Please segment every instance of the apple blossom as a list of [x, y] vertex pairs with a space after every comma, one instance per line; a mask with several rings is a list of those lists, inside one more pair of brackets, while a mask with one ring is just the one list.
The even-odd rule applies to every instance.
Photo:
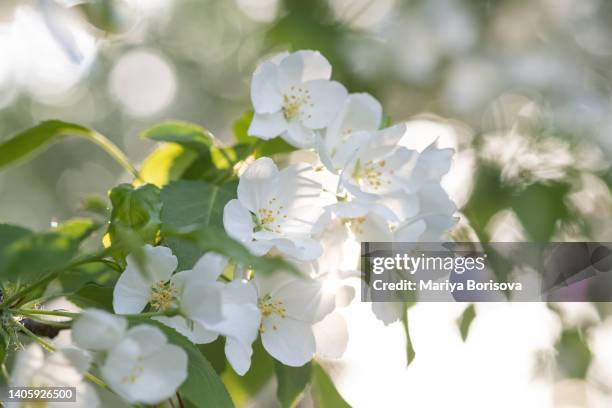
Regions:
[[299, 147], [313, 147], [315, 142], [315, 130], [326, 128], [335, 117], [347, 95], [346, 89], [339, 83], [331, 80], [331, 65], [318, 51], [302, 50], [292, 53], [279, 55], [262, 63], [255, 71], [251, 85], [251, 97], [255, 113], [249, 129], [249, 134], [264, 139], [280, 136], [292, 145]]
[[323, 163], [330, 171], [334, 172], [343, 168], [352, 150], [345, 148], [345, 144], [355, 133], [362, 132], [372, 132], [378, 129], [382, 121], [382, 108], [379, 102], [369, 94], [365, 93], [358, 93], [349, 95], [339, 113], [326, 129], [323, 136], [318, 137], [317, 142], [317, 150]]
[[165, 335], [160, 329], [150, 325], [143, 324], [130, 328], [116, 345], [109, 350], [101, 367], [102, 377], [112, 390], [131, 403], [156, 404], [172, 396], [187, 377], [187, 353], [178, 346], [168, 343]]
[[261, 325], [259, 329], [263, 346], [270, 355], [284, 364], [290, 366], [302, 366], [312, 359], [316, 351], [316, 343], [312, 327], [332, 312], [335, 306], [335, 296], [327, 296], [323, 291], [323, 285], [321, 281], [303, 279], [279, 275], [264, 277], [255, 275], [255, 283], [258, 293], [258, 305], [261, 312]]
[[[100, 406], [98, 397], [92, 386], [84, 381], [84, 374], [89, 368], [91, 360], [88, 354], [81, 350], [74, 348], [64, 348], [47, 355], [39, 344], [32, 343], [18, 353], [15, 362], [10, 384], [11, 387], [76, 387], [76, 402], [46, 402], [47, 406], [51, 408], [57, 407], [94, 408]], [[21, 406], [21, 403], [6, 402], [6, 407], [14, 407]]]
[[[144, 277], [129, 255], [126, 269], [118, 280], [113, 293], [113, 305], [116, 313], [139, 313], [149, 303], [152, 309], [159, 311], [176, 310], [180, 315], [170, 317], [160, 317], [159, 320], [178, 331], [196, 343], [207, 343], [213, 341], [218, 335], [207, 330], [206, 324], [215, 323], [221, 319], [221, 306], [220, 283], [215, 282], [217, 275], [212, 280], [206, 278], [207, 274], [205, 267], [198, 267], [199, 274], [192, 271], [184, 271], [171, 275], [177, 265], [177, 260], [169, 248], [146, 245], [144, 249], [149, 272]], [[204, 262], [219, 262], [212, 253]]]
[[256, 340], [261, 320], [261, 313], [258, 307], [257, 291], [253, 283], [242, 279], [236, 279], [224, 285], [222, 292], [222, 308], [223, 318], [219, 323], [212, 325], [211, 329], [226, 337], [225, 346], [225, 354], [232, 367], [239, 375], [243, 375], [249, 370], [252, 351], [252, 343]]
[[210, 252], [199, 259], [191, 270], [177, 273], [173, 278], [179, 294], [179, 301], [178, 306], [180, 315], [170, 317], [162, 316], [153, 318], [173, 328], [196, 344], [208, 343], [214, 341], [220, 334], [226, 336], [226, 352], [231, 363], [239, 374], [244, 374], [248, 369], [248, 365], [244, 368], [243, 360], [233, 351], [241, 351], [250, 357], [252, 343], [256, 337], [260, 318], [255, 291], [239, 279], [228, 283], [217, 282], [228, 263], [227, 259], [220, 255]]
[[172, 285], [168, 283], [178, 264], [177, 258], [172, 253], [170, 249], [162, 246], [154, 247], [146, 244], [143, 249], [145, 257], [145, 270], [141, 271], [132, 255], [128, 255], [126, 268], [117, 281], [113, 293], [113, 307], [116, 313], [125, 314], [141, 312], [148, 303], [156, 310], [173, 308], [176, 301], [175, 290]]
[[312, 238], [313, 227], [323, 211], [322, 207], [327, 204], [320, 185], [311, 174], [313, 169], [305, 164], [292, 165], [280, 171], [271, 159], [264, 157], [253, 162], [240, 177], [237, 194], [239, 198], [228, 201], [224, 209], [223, 222], [227, 234], [245, 244], [255, 255], [264, 255], [274, 248], [286, 255], [299, 260], [311, 260], [316, 258], [323, 252], [320, 244]]

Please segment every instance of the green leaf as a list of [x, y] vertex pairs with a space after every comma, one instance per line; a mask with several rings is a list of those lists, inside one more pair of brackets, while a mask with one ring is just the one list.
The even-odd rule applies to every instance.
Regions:
[[161, 213], [161, 218], [164, 228], [178, 229], [194, 225], [203, 226], [213, 225], [219, 227], [223, 226], [223, 209], [227, 202], [236, 197], [236, 184], [228, 184], [219, 186], [203, 181], [192, 181], [182, 180], [172, 182], [161, 190], [161, 199], [163, 206]]
[[251, 359], [251, 366], [248, 372], [242, 376], [239, 375], [228, 365], [221, 378], [228, 389], [232, 398], [238, 406], [245, 406], [249, 400], [255, 397], [272, 378], [274, 371], [274, 361], [263, 347], [260, 338], [253, 343], [253, 353]]
[[143, 163], [140, 173], [140, 178], [143, 182], [153, 184], [161, 188], [169, 182], [180, 178], [186, 170], [194, 161], [197, 157], [197, 154], [178, 144], [169, 143], [161, 145], [148, 156]]
[[0, 170], [6, 167], [26, 158], [30, 155], [37, 153], [41, 151], [52, 143], [63, 139], [70, 136], [77, 136], [93, 142], [104, 150], [122, 166], [126, 170], [136, 176], [138, 175], [136, 171], [119, 148], [101, 134], [95, 131], [76, 124], [64, 122], [56, 120], [45, 121], [18, 134], [0, 143]]
[[202, 252], [212, 251], [223, 255], [241, 264], [252, 268], [257, 271], [264, 272], [284, 271], [299, 274], [295, 267], [280, 257], [274, 256], [268, 256], [260, 257], [252, 254], [241, 244], [227, 235], [222, 229], [211, 226], [198, 229], [187, 228], [178, 231], [174, 230], [167, 230], [163, 232], [166, 237], [176, 238], [185, 241], [190, 242], [198, 248]]
[[288, 153], [298, 150], [293, 146], [288, 143], [280, 137], [275, 138], [271, 139], [264, 142], [257, 148], [256, 153], [257, 158], [265, 156], [272, 156], [277, 154]]
[[217, 374], [221, 375], [224, 371], [226, 369], [227, 363], [224, 349], [225, 345], [225, 341], [223, 337], [219, 336], [216, 340], [210, 343], [197, 345], [200, 351], [211, 364]]
[[39, 278], [50, 272], [59, 271], [68, 265], [76, 255], [81, 242], [93, 232], [96, 227], [90, 220], [82, 219], [74, 219], [64, 223], [57, 228], [43, 233], [28, 233], [22, 229], [5, 226], [2, 230], [8, 231], [13, 237], [2, 237], [0, 244], [0, 279], [27, 281], [35, 278]]
[[254, 115], [254, 111], [250, 110], [243, 113], [243, 114], [239, 119], [234, 122], [233, 127], [233, 131], [235, 139], [239, 143], [245, 143], [252, 144], [256, 142], [261, 139], [248, 135], [248, 130]]
[[73, 294], [67, 296], [67, 299], [76, 305], [84, 309], [89, 307], [106, 310], [113, 313], [112, 299], [113, 301], [113, 287], [108, 287], [90, 283], [81, 288]]
[[561, 370], [567, 377], [581, 379], [585, 378], [592, 360], [592, 353], [584, 336], [582, 330], [578, 329], [568, 329], [563, 331], [556, 348], [557, 348], [557, 361]]
[[407, 365], [410, 365], [414, 359], [416, 355], [412, 342], [409, 328], [408, 317], [408, 309], [414, 304], [411, 302], [407, 302], [403, 304], [403, 310], [402, 314], [401, 319], [405, 334], [406, 338], [406, 355]]
[[283, 408], [294, 408], [303, 396], [306, 387], [310, 381], [312, 369], [311, 363], [308, 363], [300, 367], [289, 367], [275, 360], [275, 371], [278, 385], [277, 388], [277, 397]]
[[9, 224], [0, 224], [0, 265], [6, 263], [6, 260], [2, 259], [1, 256], [3, 252], [9, 245], [18, 240], [25, 237], [33, 234], [32, 231], [22, 227]]
[[313, 361], [312, 368], [312, 381], [313, 399], [317, 408], [350, 408], [350, 406], [338, 392], [334, 384], [331, 379], [319, 364]]
[[175, 121], [158, 124], [148, 129], [141, 133], [141, 137], [161, 142], [166, 142], [178, 144], [201, 154], [207, 154], [214, 142], [215, 138], [208, 130], [195, 124], [184, 122]]
[[473, 321], [476, 316], [475, 308], [473, 304], [470, 304], [463, 312], [459, 318], [457, 322], [461, 336], [462, 340], [465, 341], [469, 333], [470, 328]]
[[536, 183], [529, 186], [513, 198], [512, 203], [512, 208], [528, 233], [530, 238], [538, 242], [547, 242], [551, 239], [558, 221], [566, 218], [569, 212], [565, 202], [565, 198], [570, 189], [570, 185], [563, 183], [554, 183], [548, 184]]
[[488, 234], [486, 228], [491, 218], [500, 211], [510, 206], [511, 190], [502, 182], [500, 170], [492, 165], [481, 163], [477, 163], [477, 172], [475, 178], [473, 191], [468, 202], [464, 207], [463, 211], [469, 220], [471, 225], [475, 230], [483, 243], [488, 241]]
[[195, 407], [204, 408], [208, 408], [213, 407], [217, 408], [234, 407], [232, 400], [221, 380], [209, 362], [200, 351], [193, 343], [173, 329], [153, 320], [140, 318], [129, 318], [131, 325], [143, 323], [153, 325], [161, 329], [166, 335], [169, 342], [180, 347], [187, 353], [188, 359], [188, 376], [185, 382], [180, 386], [179, 390], [183, 396], [191, 402]]
[[161, 209], [160, 190], [152, 184], [148, 184], [135, 188], [129, 184], [121, 184], [111, 190], [110, 195], [112, 206], [111, 218], [108, 231], [113, 256], [121, 263], [126, 255], [146, 243], [152, 244], [156, 242], [161, 223], [160, 216]]
[[[216, 183], [222, 183], [234, 176], [233, 165], [238, 161], [243, 159], [250, 154], [250, 149], [246, 147], [218, 147], [214, 137], [209, 131], [197, 125], [184, 122], [167, 122], [155, 126], [143, 132], [141, 137], [161, 142], [176, 144], [190, 152], [195, 153], [197, 157], [189, 157], [187, 161], [184, 157], [180, 158], [180, 163], [174, 166], [180, 166], [177, 170], [182, 178], [194, 180], [204, 180]], [[150, 167], [156, 164], [152, 163], [147, 169], [147, 173], [151, 173]], [[172, 162], [178, 162], [178, 158]]]
[[[163, 206], [161, 213], [161, 218], [163, 229], [178, 230], [187, 227], [203, 228], [210, 225], [222, 228], [223, 209], [226, 203], [236, 196], [236, 184], [228, 184], [219, 186], [202, 181], [192, 181], [182, 180], [169, 183], [161, 192], [161, 199]], [[168, 237], [164, 240], [164, 244], [171, 248], [179, 260], [179, 269], [190, 269], [203, 253], [202, 249], [192, 242]]]

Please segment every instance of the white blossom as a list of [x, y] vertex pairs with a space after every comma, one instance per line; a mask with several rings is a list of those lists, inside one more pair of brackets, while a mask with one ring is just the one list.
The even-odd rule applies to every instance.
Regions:
[[312, 170], [311, 166], [300, 164], [290, 166], [280, 171], [271, 159], [263, 157], [253, 162], [240, 177], [237, 194], [239, 198], [228, 201], [224, 209], [223, 221], [227, 234], [245, 244], [255, 255], [264, 255], [274, 248], [286, 255], [299, 260], [313, 260], [323, 252], [320, 244], [312, 238], [313, 227], [323, 211], [323, 206], [327, 204], [322, 193], [321, 185], [310, 174]]
[[133, 259], [129, 255], [126, 269], [122, 274], [116, 284], [113, 295], [113, 305], [116, 313], [140, 313], [148, 303], [154, 311], [176, 311], [179, 315], [171, 317], [161, 317], [155, 318], [175, 329], [196, 343], [207, 343], [215, 340], [216, 334], [206, 329], [207, 325], [217, 323], [221, 318], [221, 284], [215, 281], [221, 272], [218, 267], [207, 268], [205, 265], [226, 262], [217, 258], [212, 254], [204, 259], [194, 271], [184, 271], [172, 274], [177, 265], [177, 260], [168, 247], [154, 247], [147, 245], [144, 249], [147, 266], [145, 273], [139, 271]]
[[317, 150], [324, 165], [332, 172], [342, 169], [349, 158], [349, 154], [353, 152], [345, 146], [348, 140], [355, 134], [359, 132], [372, 132], [377, 130], [381, 124], [382, 120], [382, 108], [379, 102], [369, 94], [365, 93], [357, 93], [349, 95], [337, 116], [326, 129], [323, 136], [318, 137], [317, 142]]
[[251, 85], [251, 98], [255, 112], [248, 134], [265, 139], [280, 136], [292, 145], [299, 147], [313, 147], [315, 143], [315, 130], [326, 128], [335, 117], [347, 95], [346, 89], [339, 83], [331, 80], [331, 65], [320, 53], [308, 50], [303, 50], [288, 54], [281, 54], [262, 63], [255, 71]]
[[167, 338], [160, 329], [150, 325], [142, 324], [129, 329], [119, 343], [109, 350], [101, 367], [102, 377], [111, 388], [115, 392], [130, 403], [156, 404], [171, 397], [187, 377], [187, 353], [181, 348], [167, 342]]
[[162, 246], [154, 247], [146, 244], [143, 249], [145, 257], [144, 271], [139, 270], [138, 264], [132, 255], [128, 255], [126, 268], [119, 278], [115, 286], [113, 294], [113, 307], [116, 313], [124, 314], [137, 313], [141, 312], [149, 302], [154, 309], [170, 309], [176, 300], [172, 293], [172, 288], [167, 284], [178, 264], [177, 258], [172, 253], [170, 249]]
[[[81, 350], [74, 348], [64, 348], [52, 353], [46, 354], [40, 345], [32, 343], [18, 353], [16, 357], [10, 383], [10, 387], [76, 387], [76, 402], [46, 402], [49, 408], [61, 407], [92, 408], [100, 406], [98, 397], [91, 384], [85, 382], [83, 377], [89, 368], [91, 360], [88, 354]], [[21, 403], [6, 402], [6, 407], [19, 407]]]
[[84, 349], [95, 351], [108, 350], [117, 344], [121, 339], [127, 329], [127, 322], [125, 319], [101, 310], [91, 308], [83, 310], [78, 319], [75, 320], [72, 326], [72, 338], [76, 345]]
[[178, 346], [168, 343], [166, 336], [159, 328], [145, 324], [138, 325], [128, 329], [126, 319], [98, 309], [85, 309], [73, 324], [72, 335], [75, 342], [80, 346], [99, 353], [102, 361], [100, 369], [102, 377], [113, 391], [130, 403], [156, 404], [172, 396], [187, 377], [187, 353]]
[[242, 279], [236, 279], [224, 285], [222, 293], [222, 301], [223, 319], [218, 323], [212, 326], [211, 329], [226, 337], [225, 346], [225, 354], [232, 367], [239, 375], [244, 375], [250, 367], [252, 352], [252, 343], [256, 340], [261, 320], [261, 315], [258, 305], [257, 292], [255, 287], [252, 283]]
[[290, 366], [302, 366], [312, 359], [316, 351], [316, 343], [313, 331], [313, 326], [325, 318], [335, 308], [335, 297], [326, 295], [323, 290], [322, 281], [278, 275], [269, 277], [255, 275], [255, 283], [258, 293], [258, 305], [262, 315], [260, 331], [263, 346], [270, 355], [284, 364]]

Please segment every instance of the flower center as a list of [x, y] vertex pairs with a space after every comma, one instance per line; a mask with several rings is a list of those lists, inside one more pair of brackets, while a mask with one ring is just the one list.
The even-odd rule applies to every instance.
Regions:
[[134, 384], [138, 378], [142, 373], [144, 370], [144, 368], [142, 364], [143, 357], [139, 356], [136, 361], [136, 363], [132, 369], [131, 373], [130, 374], [123, 377], [121, 381], [126, 384]]
[[366, 220], [366, 216], [361, 216], [363, 217], [349, 218], [343, 218], [342, 221], [344, 224], [348, 226], [355, 235], [361, 235], [364, 233], [363, 226]]
[[158, 311], [165, 311], [174, 308], [176, 305], [177, 296], [178, 296], [177, 290], [171, 282], [159, 281], [151, 287], [151, 290], [149, 302], [152, 308]]
[[313, 105], [311, 102], [311, 97], [308, 89], [292, 86], [287, 94], [283, 95], [283, 109], [282, 107], [283, 114], [286, 120], [290, 120], [297, 116], [301, 117], [301, 107], [305, 105], [312, 107]]
[[[264, 319], [272, 315], [277, 315], [282, 318], [286, 318], [286, 309], [282, 300], [275, 301], [269, 294], [263, 297], [258, 299], [258, 307], [262, 315], [262, 322], [259, 329], [260, 333], [265, 333]], [[275, 325], [271, 325], [273, 330], [277, 330], [279, 328]]]
[[253, 220], [255, 224], [255, 231], [259, 231], [263, 230], [272, 232], [281, 233], [281, 222], [286, 220], [289, 217], [285, 214], [283, 214], [284, 206], [274, 207], [277, 201], [276, 197], [269, 200], [267, 207], [259, 208], [256, 215], [253, 215]]
[[[383, 180], [383, 171], [386, 165], [386, 161], [382, 160], [378, 161], [368, 160], [362, 168], [360, 164], [359, 158], [356, 163], [355, 168], [352, 175], [354, 179], [358, 181], [362, 180], [369, 185], [375, 190], [379, 189], [383, 183], [390, 184], [390, 181]], [[389, 172], [393, 175], [393, 170]]]

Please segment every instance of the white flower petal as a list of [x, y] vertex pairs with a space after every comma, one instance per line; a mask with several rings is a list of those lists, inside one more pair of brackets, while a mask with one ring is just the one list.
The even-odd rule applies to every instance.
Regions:
[[11, 378], [11, 386], [18, 387], [29, 386], [32, 377], [39, 369], [43, 367], [45, 360], [44, 352], [41, 346], [36, 343], [30, 343], [25, 349], [18, 352], [15, 361]]
[[337, 146], [343, 139], [357, 131], [367, 131], [372, 132], [378, 130], [382, 120], [382, 105], [373, 97], [367, 93], [355, 93], [348, 96], [342, 109], [338, 115], [326, 129], [325, 138], [332, 148]]
[[152, 319], [160, 322], [169, 327], [174, 329], [195, 344], [206, 344], [215, 341], [218, 337], [218, 333], [209, 330], [197, 321], [189, 321], [181, 316], [174, 316], [170, 317], [162, 316], [154, 317]]
[[267, 140], [271, 139], [280, 135], [287, 130], [289, 125], [282, 112], [275, 112], [273, 113], [255, 113], [248, 130], [248, 135], [255, 136]]
[[270, 241], [279, 251], [285, 255], [296, 259], [300, 261], [312, 261], [322, 255], [323, 249], [320, 243], [316, 239], [304, 237], [303, 238], [283, 239], [277, 239]]
[[329, 79], [331, 76], [331, 66], [325, 57], [324, 57], [317, 51], [305, 50], [301, 50], [290, 54], [285, 57], [280, 61], [278, 73], [279, 77], [279, 85], [281, 90], [285, 90], [291, 87], [311, 80], [322, 79]]
[[99, 309], [86, 309], [81, 314], [74, 322], [72, 328], [72, 338], [76, 345], [82, 348], [96, 351], [107, 350], [115, 346], [121, 339], [127, 329], [127, 320]]
[[334, 359], [341, 358], [345, 351], [348, 343], [348, 329], [345, 318], [338, 312], [334, 312], [325, 317], [326, 318], [312, 326], [316, 342], [316, 354], [321, 357]]
[[245, 243], [245, 245], [253, 255], [260, 256], [266, 255], [274, 246], [274, 242], [270, 241], [264, 241], [253, 241]]
[[270, 113], [279, 111], [282, 106], [282, 96], [279, 90], [278, 83], [278, 66], [270, 61], [266, 61], [255, 70], [251, 84], [251, 98], [255, 111], [259, 113]]
[[315, 134], [313, 130], [305, 127], [301, 121], [297, 119], [292, 119], [288, 124], [287, 131], [280, 136], [288, 143], [296, 147], [301, 148], [309, 148], [314, 147], [315, 143]]
[[403, 303], [399, 302], [372, 302], [372, 310], [378, 320], [381, 320], [386, 326], [400, 319], [402, 315], [403, 307]]
[[112, 389], [129, 402], [136, 403], [155, 404], [170, 397], [185, 380], [187, 376], [187, 355], [180, 347], [168, 344], [165, 336], [158, 328], [147, 325], [141, 325], [129, 330], [123, 340], [109, 352], [105, 361], [101, 368], [102, 376]]
[[140, 313], [149, 301], [151, 284], [145, 281], [135, 265], [129, 262], [127, 266], [116, 282], [113, 292], [113, 308], [116, 313], [123, 314]]
[[304, 322], [313, 323], [321, 320], [328, 314], [332, 312], [335, 306], [335, 295], [326, 296], [323, 291], [323, 285], [317, 281], [302, 279], [294, 279], [278, 289], [271, 294], [273, 301], [282, 301], [286, 309], [286, 315], [290, 318]]
[[193, 282], [215, 282], [224, 271], [228, 264], [228, 260], [223, 256], [213, 252], [208, 252], [197, 261], [192, 270], [193, 274], [190, 281]]
[[[334, 166], [339, 169], [346, 167], [349, 161], [363, 145], [370, 141], [375, 134], [363, 131], [357, 131], [359, 132], [352, 133], [350, 137], [345, 141], [337, 146], [333, 159]], [[350, 171], [349, 174], [353, 174]]]
[[433, 143], [420, 153], [415, 169], [415, 173], [414, 177], [418, 179], [433, 181], [440, 181], [443, 175], [447, 173], [450, 169], [454, 152], [454, 150], [450, 148], [438, 149], [435, 143]]
[[154, 247], [150, 245], [145, 245], [144, 250], [146, 257], [147, 271], [153, 282], [168, 281], [178, 265], [178, 261], [169, 248], [161, 246]]
[[223, 285], [217, 282], [208, 283], [194, 282], [189, 282], [183, 292], [181, 300], [181, 309], [189, 319], [197, 321], [206, 326], [214, 324], [220, 321], [222, 317], [221, 302], [221, 289]]
[[315, 352], [316, 346], [314, 337], [310, 323], [306, 323], [289, 318], [282, 318], [275, 314], [273, 314], [263, 320], [263, 331], [261, 335], [263, 346], [270, 355], [284, 364], [290, 366], [302, 366], [311, 360]]
[[225, 230], [229, 236], [241, 242], [250, 242], [252, 239], [252, 235], [254, 226], [251, 214], [247, 208], [243, 206], [238, 199], [232, 199], [224, 206], [223, 221]]
[[79, 368], [74, 365], [73, 360], [77, 359], [75, 351], [70, 351], [66, 353], [62, 350], [50, 353], [47, 357], [44, 366], [36, 375], [38, 381], [40, 385], [45, 384], [51, 384], [59, 386], [72, 386], [77, 384], [83, 379], [83, 371], [80, 370], [85, 366], [85, 371], [89, 366], [90, 360], [87, 355], [83, 356], [84, 352], [80, 349], [81, 357], [85, 361], [78, 361]]
[[427, 224], [422, 220], [416, 220], [414, 221], [405, 223], [398, 227], [395, 232], [395, 241], [400, 242], [419, 242], [421, 237], [427, 228]]
[[75, 370], [80, 374], [81, 378], [89, 369], [92, 361], [92, 357], [90, 353], [75, 347], [68, 347], [57, 350], [63, 354], [70, 363]]
[[251, 364], [252, 348], [251, 344], [244, 344], [241, 342], [230, 337], [227, 337], [225, 345], [225, 354], [229, 362], [236, 373], [242, 376], [249, 370]]
[[317, 80], [307, 82], [303, 85], [309, 92], [311, 98], [309, 104], [303, 104], [301, 109], [302, 121], [305, 127], [312, 129], [320, 129], [326, 127], [335, 118], [347, 97], [348, 93], [343, 85], [335, 81]]
[[235, 280], [223, 286], [222, 295], [222, 311], [223, 319], [216, 323], [211, 325], [210, 329], [216, 331], [225, 336], [233, 338], [244, 344], [250, 344], [255, 340], [257, 336], [261, 318], [261, 314], [257, 305], [257, 291], [252, 283], [240, 280]]
[[240, 203], [250, 211], [254, 213], [265, 203], [268, 196], [269, 190], [273, 187], [270, 182], [278, 173], [278, 168], [270, 158], [263, 157], [253, 161], [240, 177], [237, 191], [237, 195]]
[[156, 352], [161, 346], [167, 342], [165, 334], [157, 327], [150, 325], [143, 324], [130, 328], [125, 334], [124, 338], [137, 343], [140, 355], [149, 355]]

